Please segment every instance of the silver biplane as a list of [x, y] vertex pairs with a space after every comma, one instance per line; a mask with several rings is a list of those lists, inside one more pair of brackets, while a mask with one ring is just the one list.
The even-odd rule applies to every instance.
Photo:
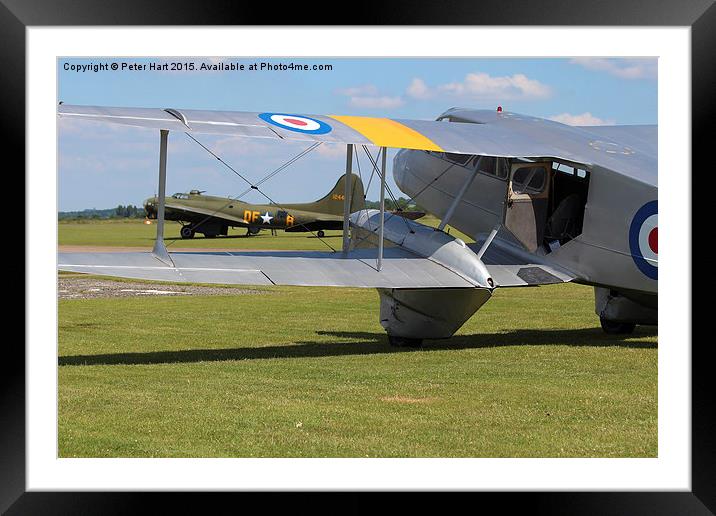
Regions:
[[[393, 346], [419, 346], [423, 339], [449, 338], [491, 297], [494, 289], [572, 282], [594, 286], [595, 310], [606, 333], [630, 333], [637, 324], [657, 324], [658, 247], [657, 200], [657, 126], [570, 127], [553, 121], [502, 111], [451, 109], [432, 121], [361, 117], [59, 105], [57, 116], [157, 129], [160, 133], [158, 233], [152, 253], [59, 253], [58, 267], [62, 270], [140, 279], [231, 284], [322, 286], [377, 288], [380, 300], [380, 322]], [[230, 135], [239, 137], [343, 144], [347, 145], [346, 174], [352, 174], [355, 146], [378, 146], [381, 156], [372, 163], [381, 180], [381, 209], [350, 212], [350, 190], [344, 192], [343, 249], [337, 252], [292, 252], [168, 253], [163, 241], [164, 211], [168, 135], [170, 131]], [[442, 220], [436, 229], [384, 211], [387, 147], [400, 149], [393, 160], [393, 176], [400, 189]], [[444, 232], [447, 223], [476, 240], [469, 244]]]

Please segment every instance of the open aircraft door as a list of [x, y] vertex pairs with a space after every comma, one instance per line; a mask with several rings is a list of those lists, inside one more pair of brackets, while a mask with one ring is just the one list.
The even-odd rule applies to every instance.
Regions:
[[533, 163], [513, 163], [510, 172], [510, 179], [507, 194], [507, 201], [505, 206], [504, 227], [521, 243], [532, 253], [542, 244], [548, 215], [550, 188], [551, 183], [550, 178], [552, 166], [552, 162], [535, 162]]

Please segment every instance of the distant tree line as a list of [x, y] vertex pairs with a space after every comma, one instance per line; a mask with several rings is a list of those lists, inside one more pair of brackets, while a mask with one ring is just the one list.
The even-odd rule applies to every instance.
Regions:
[[114, 219], [123, 219], [127, 218], [131, 219], [144, 218], [145, 212], [143, 208], [132, 205], [119, 205], [115, 208], [103, 209], [87, 209], [79, 211], [58, 212], [58, 220], [76, 219], [81, 220]]
[[[392, 198], [386, 196], [385, 201], [385, 206], [386, 210], [394, 210], [399, 208], [405, 211], [426, 211], [415, 203], [403, 197], [399, 197], [395, 203]], [[373, 209], [380, 209], [380, 201], [372, 201], [366, 200], [365, 202], [366, 208]]]
[[123, 205], [118, 205], [115, 209], [115, 216], [112, 218], [140, 218], [145, 216], [145, 212], [143, 208], [139, 208], [133, 205], [121, 206]]

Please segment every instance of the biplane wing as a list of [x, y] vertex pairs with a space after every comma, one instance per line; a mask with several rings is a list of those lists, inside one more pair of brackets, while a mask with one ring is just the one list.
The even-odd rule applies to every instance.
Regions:
[[377, 249], [357, 249], [347, 254], [315, 251], [245, 252], [211, 252], [169, 253], [174, 266], [167, 265], [149, 252], [111, 253], [60, 253], [58, 257], [58, 268], [67, 271], [137, 279], [179, 282], [254, 285], [327, 286], [346, 287], [401, 288], [446, 288], [475, 287], [476, 285], [442, 265], [404, 249], [393, 247], [385, 249], [381, 272], [376, 270]]
[[[496, 285], [500, 287], [521, 287], [563, 283], [572, 281], [575, 277], [571, 272], [540, 260], [534, 255], [521, 251], [515, 247], [496, 239], [487, 249], [481, 258]], [[484, 243], [484, 239], [479, 239], [476, 243], [467, 245], [477, 253]]]
[[[656, 153], [645, 152], [646, 146], [628, 146], [601, 129], [573, 127], [539, 118], [505, 112], [478, 111], [478, 123], [453, 123], [445, 121], [413, 120], [370, 117], [330, 115], [296, 115], [287, 113], [219, 111], [174, 109], [84, 106], [59, 104], [58, 117], [80, 119], [171, 131], [229, 135], [239, 137], [377, 146], [382, 147], [501, 157], [551, 157], [591, 165], [596, 165], [628, 175], [645, 182], [655, 182], [657, 168]], [[649, 139], [651, 135], [636, 137], [632, 135], [632, 141]], [[624, 134], [623, 129], [613, 134], [619, 136]]]
[[[492, 247], [478, 268], [489, 265], [475, 276], [461, 270], [463, 262], [473, 263], [475, 252], [464, 245], [450, 248], [454, 256], [446, 262], [434, 259], [433, 253], [438, 251], [431, 229], [414, 231], [424, 225], [394, 221], [386, 226], [388, 240], [399, 243], [381, 255], [383, 270], [379, 271], [370, 263], [377, 258], [375, 249], [354, 249], [349, 253], [287, 252], [267, 253], [173, 253], [159, 257], [154, 253], [60, 254], [59, 269], [144, 279], [214, 283], [344, 286], [389, 288], [486, 287], [488, 274], [494, 274], [495, 279], [490, 286], [519, 286], [570, 281], [572, 276], [543, 264], [532, 264]], [[455, 153], [510, 157], [551, 156], [583, 162], [614, 159], [641, 160], [650, 158], [635, 151], [617, 156], [598, 152], [590, 143], [596, 134], [537, 118], [520, 116], [509, 113], [481, 112], [478, 123], [468, 123], [347, 116], [301, 115], [274, 113], [84, 106], [60, 104], [57, 111], [60, 117], [134, 126], [158, 130], [230, 135], [240, 137], [374, 146]], [[406, 227], [411, 228], [411, 241], [416, 241], [415, 234], [426, 240], [416, 247], [404, 247]], [[544, 132], [561, 132], [561, 138], [547, 138]], [[362, 219], [365, 223], [376, 213]]]
[[[526, 286], [571, 281], [574, 277], [565, 271], [534, 260], [514, 249], [495, 243], [489, 246], [481, 259], [477, 256], [482, 243], [467, 245], [460, 240], [428, 226], [396, 216], [386, 215], [384, 237], [391, 245], [383, 250], [381, 270], [377, 270], [378, 249], [374, 246], [352, 249], [348, 253], [308, 251], [190, 252], [169, 252], [169, 260], [163, 260], [150, 252], [85, 253], [58, 253], [59, 270], [136, 279], [181, 282], [254, 285], [318, 286], [409, 289], [462, 288], [492, 288], [502, 286]], [[379, 224], [377, 210], [363, 210], [353, 214], [351, 220], [355, 234], [354, 242], [374, 236]]]

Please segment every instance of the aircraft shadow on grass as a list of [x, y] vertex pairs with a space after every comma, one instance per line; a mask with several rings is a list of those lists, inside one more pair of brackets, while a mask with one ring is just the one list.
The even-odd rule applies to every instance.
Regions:
[[504, 333], [492, 333], [455, 336], [446, 340], [426, 341], [421, 349], [389, 347], [385, 332], [331, 332], [317, 331], [317, 335], [348, 339], [352, 341], [333, 343], [328, 342], [304, 341], [286, 345], [217, 349], [192, 349], [188, 350], [61, 356], [58, 360], [60, 366], [153, 364], [168, 363], [188, 363], [211, 361], [249, 360], [279, 358], [304, 358], [334, 356], [376, 354], [488, 348], [511, 346], [557, 345], [575, 347], [616, 347], [655, 349], [658, 344], [645, 339], [658, 335], [655, 327], [640, 327], [631, 335], [605, 335], [599, 328], [577, 329], [530, 330], [516, 330]]

